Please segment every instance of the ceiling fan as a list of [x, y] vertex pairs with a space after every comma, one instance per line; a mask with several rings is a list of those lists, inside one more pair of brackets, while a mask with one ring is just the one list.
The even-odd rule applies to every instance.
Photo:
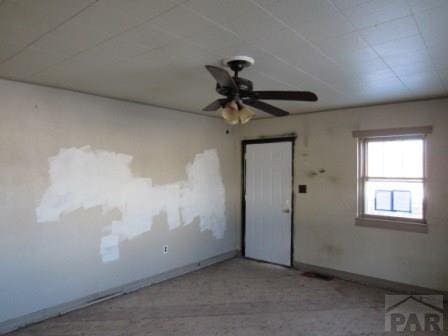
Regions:
[[246, 78], [239, 77], [239, 72], [250, 65], [255, 64], [253, 58], [246, 56], [238, 56], [223, 60], [223, 64], [229, 67], [234, 73], [233, 77], [224, 69], [216, 66], [206, 65], [205, 67], [217, 82], [216, 87], [216, 91], [225, 98], [218, 99], [203, 108], [203, 111], [215, 111], [222, 108], [222, 117], [230, 124], [234, 125], [239, 123], [245, 124], [255, 116], [255, 112], [248, 108], [250, 106], [274, 116], [286, 116], [290, 113], [260, 100], [278, 100], [301, 101], [308, 101], [313, 102], [318, 100], [317, 96], [313, 92], [303, 91], [254, 91], [252, 82]]

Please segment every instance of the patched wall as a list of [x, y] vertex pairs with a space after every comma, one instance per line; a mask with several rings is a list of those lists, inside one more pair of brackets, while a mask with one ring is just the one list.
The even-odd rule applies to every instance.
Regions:
[[0, 80], [0, 208], [0, 322], [61, 304], [210, 258], [239, 248], [238, 203], [239, 186], [235, 168], [238, 160], [233, 135], [226, 133], [226, 124], [219, 119], [54, 89]]

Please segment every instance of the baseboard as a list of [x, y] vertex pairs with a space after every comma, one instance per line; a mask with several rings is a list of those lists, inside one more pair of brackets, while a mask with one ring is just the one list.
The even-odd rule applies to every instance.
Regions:
[[444, 301], [448, 300], [448, 292], [426, 288], [392, 281], [353, 273], [304, 263], [298, 262], [294, 262], [294, 268], [302, 271], [313, 272], [335, 277], [341, 279], [389, 290], [394, 292], [406, 294], [423, 295], [433, 294], [444, 295]]
[[62, 315], [72, 311], [122, 295], [129, 293], [154, 284], [183, 275], [200, 269], [238, 256], [240, 252], [236, 250], [225, 253], [200, 261], [165, 272], [157, 275], [100, 292], [72, 301], [62, 304], [41, 310], [16, 318], [5, 321], [0, 323], [0, 335], [10, 332], [15, 330], [47, 319], [53, 317]]

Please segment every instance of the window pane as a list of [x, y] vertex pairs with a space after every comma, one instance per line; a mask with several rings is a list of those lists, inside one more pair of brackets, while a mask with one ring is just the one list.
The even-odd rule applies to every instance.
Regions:
[[375, 190], [375, 210], [386, 211], [392, 211], [393, 209], [392, 201], [393, 197], [392, 195], [392, 191], [388, 190]]
[[365, 185], [365, 213], [369, 215], [375, 215], [423, 219], [423, 211], [422, 207], [423, 201], [423, 182], [384, 182], [368, 181]]
[[368, 170], [367, 175], [371, 177], [394, 177], [417, 178], [423, 178], [423, 139], [409, 139], [405, 140], [367, 141], [367, 160]]
[[393, 210], [396, 211], [407, 212], [411, 213], [412, 211], [412, 193], [411, 191], [401, 190], [394, 190], [392, 194], [393, 204]]

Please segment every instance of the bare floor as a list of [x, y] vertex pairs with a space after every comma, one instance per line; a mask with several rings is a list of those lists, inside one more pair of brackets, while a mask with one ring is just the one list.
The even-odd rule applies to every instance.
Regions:
[[81, 335], [87, 336], [144, 335], [193, 335], [197, 336], [228, 335], [273, 335], [277, 336], [290, 335], [322, 336], [339, 335], [391, 335], [384, 333], [384, 290], [335, 279], [330, 281], [303, 277], [299, 271], [238, 258], [232, 260], [107, 301], [37, 324], [10, 334], [10, 336], [40, 335], [44, 336]]

